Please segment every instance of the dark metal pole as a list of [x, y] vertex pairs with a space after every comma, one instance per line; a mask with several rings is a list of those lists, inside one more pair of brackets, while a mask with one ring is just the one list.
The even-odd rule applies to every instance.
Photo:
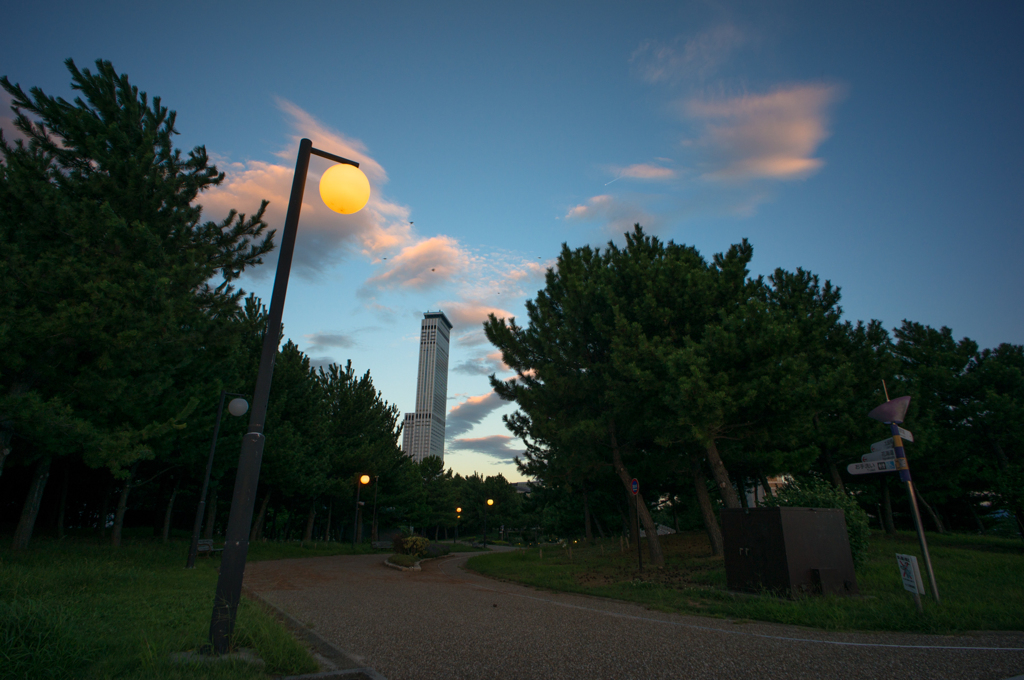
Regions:
[[636, 539], [638, 551], [638, 562], [639, 572], [642, 573], [642, 552], [640, 534], [639, 502], [639, 497], [635, 493], [634, 498], [637, 531], [636, 534]]
[[484, 506], [483, 519], [483, 544], [486, 549], [486, 542], [487, 530], [486, 522], [487, 514], [486, 516], [487, 508], [486, 503]]
[[352, 544], [354, 550], [356, 546], [356, 537], [358, 532], [359, 512], [359, 506], [360, 488], [361, 484], [359, 479], [357, 476], [356, 483], [356, 489], [357, 491], [355, 501], [355, 509]]
[[227, 392], [223, 390], [221, 392], [211, 447], [206, 468], [204, 480], [196, 513], [190, 547], [187, 559], [186, 568], [190, 569], [194, 568], [197, 554], [199, 537], [201, 529], [207, 494], [222, 416], [223, 409]]
[[371, 530], [371, 541], [378, 541], [377, 528], [377, 516], [376, 512], [377, 508], [377, 495], [379, 483], [379, 475], [374, 476], [374, 495]]
[[287, 213], [279, 250], [279, 259], [253, 399], [248, 432], [243, 438], [214, 604], [209, 633], [209, 638], [214, 653], [221, 654], [229, 651], [241, 590], [247, 554], [249, 536], [265, 440], [263, 434], [275, 360], [281, 334], [281, 325], [299, 217], [312, 145], [310, 139], [301, 139]]
[[198, 544], [208, 492], [212, 469], [222, 416], [226, 396], [246, 397], [240, 393], [230, 393], [222, 390], [218, 408], [217, 416], [203, 484], [197, 509], [186, 568], [194, 568], [198, 548]]
[[914, 522], [923, 556], [929, 577], [933, 595], [936, 603], [940, 603], [940, 598], [920, 515], [905, 453], [897, 422], [891, 422], [890, 427], [893, 438], [897, 468], [901, 478], [907, 485]]
[[254, 394], [248, 434], [243, 437], [220, 571], [209, 633], [213, 652], [219, 654], [229, 651], [243, 579], [256, 492], [265, 440], [263, 434], [274, 365], [281, 334], [281, 325], [310, 155], [314, 154], [333, 161], [358, 167], [359, 163], [313, 148], [311, 140], [304, 138], [300, 141], [291, 193], [279, 250], [279, 258]]

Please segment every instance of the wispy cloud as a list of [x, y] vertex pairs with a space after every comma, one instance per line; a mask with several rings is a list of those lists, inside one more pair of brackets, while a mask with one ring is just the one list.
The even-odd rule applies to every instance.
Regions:
[[469, 375], [490, 375], [496, 373], [506, 372], [511, 370], [502, 360], [502, 356], [500, 351], [495, 351], [482, 356], [474, 357], [462, 362], [453, 368], [452, 371]]
[[649, 83], [670, 83], [686, 80], [702, 82], [715, 74], [735, 49], [742, 45], [747, 39], [744, 33], [734, 26], [726, 24], [708, 30], [691, 37], [679, 36], [669, 43], [653, 40], [647, 40], [641, 43], [630, 58], [630, 62], [639, 78]]
[[329, 348], [349, 348], [354, 347], [356, 343], [351, 336], [342, 334], [322, 333], [313, 333], [304, 336], [307, 342], [307, 353], [324, 351], [323, 350]]
[[451, 408], [446, 417], [446, 424], [445, 431], [447, 439], [453, 439], [471, 430], [475, 425], [480, 423], [486, 416], [506, 403], [493, 390], [485, 394], [470, 397], [461, 403]]
[[704, 122], [703, 132], [695, 144], [704, 151], [705, 177], [714, 180], [738, 180], [764, 178], [787, 180], [806, 177], [822, 167], [823, 160], [813, 157], [820, 145], [828, 136], [828, 109], [840, 96], [840, 88], [830, 85], [794, 85], [761, 95], [748, 95], [716, 101], [690, 100], [684, 103], [684, 111], [689, 118]]
[[475, 452], [505, 461], [510, 461], [526, 452], [524, 448], [512, 448], [512, 444], [520, 441], [510, 436], [504, 435], [493, 435], [488, 437], [456, 439], [448, 443], [446, 448], [450, 450], [463, 450]]
[[[291, 129], [290, 142], [276, 154], [285, 164], [261, 161], [236, 162], [214, 156], [219, 168], [227, 173], [225, 183], [201, 196], [207, 219], [220, 219], [232, 208], [247, 212], [255, 210], [262, 198], [270, 201], [266, 219], [271, 228], [281, 229], [289, 197], [299, 140], [304, 137], [311, 139], [315, 147], [358, 162], [371, 183], [371, 196], [366, 208], [352, 215], [341, 216], [328, 209], [319, 198], [317, 187], [321, 174], [332, 164], [315, 156], [311, 159], [302, 210], [301, 227], [297, 236], [294, 261], [297, 273], [309, 278], [354, 250], [370, 256], [400, 248], [410, 242], [413, 237], [408, 219], [409, 209], [386, 198], [382, 188], [388, 183], [387, 174], [381, 165], [371, 157], [363, 143], [334, 130], [291, 102], [278, 99], [278, 106], [285, 115]], [[264, 275], [271, 270], [264, 267]]]
[[644, 180], [665, 180], [674, 178], [678, 175], [675, 170], [667, 167], [649, 164], [634, 164], [627, 167], [618, 169], [616, 174], [620, 177], [625, 177]]
[[605, 231], [610, 234], [617, 235], [630, 230], [635, 223], [640, 223], [647, 229], [654, 231], [659, 227], [660, 220], [640, 206], [639, 202], [607, 194], [590, 197], [585, 203], [579, 204], [569, 209], [565, 216], [566, 221], [574, 221], [597, 222], [603, 223]]
[[437, 287], [465, 273], [470, 263], [469, 252], [462, 248], [456, 239], [446, 236], [434, 236], [406, 246], [395, 256], [389, 260], [381, 273], [368, 279], [364, 284], [361, 293], [367, 296], [371, 291], [400, 288], [423, 290]]
[[482, 332], [483, 323], [487, 320], [489, 313], [501, 318], [507, 318], [513, 316], [509, 311], [476, 299], [465, 300], [442, 303], [443, 309], [455, 327], [455, 331], [460, 337], [475, 332]]

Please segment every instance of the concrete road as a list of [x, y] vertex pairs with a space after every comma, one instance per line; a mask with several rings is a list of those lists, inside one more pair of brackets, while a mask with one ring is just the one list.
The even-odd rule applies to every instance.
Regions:
[[696, 678], [750, 680], [818, 678], [1000, 680], [1024, 673], [1024, 633], [984, 633], [960, 636], [897, 634], [825, 633], [805, 628], [659, 613], [631, 604], [585, 596], [547, 592], [482, 577], [462, 569], [469, 553], [424, 562], [422, 572], [400, 571], [385, 567], [382, 555], [328, 557], [252, 563], [247, 568], [244, 584], [362, 663], [392, 680], [463, 679], [497, 680], [526, 678], [599, 679]]

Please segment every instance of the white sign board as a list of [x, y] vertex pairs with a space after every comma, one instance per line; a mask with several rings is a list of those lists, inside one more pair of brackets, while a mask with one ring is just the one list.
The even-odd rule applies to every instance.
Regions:
[[902, 428], [903, 427], [898, 427], [898, 431], [901, 438], [907, 440], [905, 441], [914, 442], [913, 434], [909, 431]]
[[878, 461], [873, 461], [849, 464], [847, 468], [849, 474], [856, 475], [867, 474], [879, 472], [886, 472], [896, 470], [896, 461], [892, 460], [882, 460]]
[[862, 462], [867, 462], [885, 460], [895, 460], [896, 456], [894, 448], [873, 453], [862, 455]]
[[894, 450], [894, 440], [890, 436], [890, 438], [877, 442], [871, 445], [871, 452], [874, 453], [886, 450]]
[[912, 555], [896, 554], [899, 570], [905, 590], [921, 595], [925, 594], [923, 582], [916, 557]]

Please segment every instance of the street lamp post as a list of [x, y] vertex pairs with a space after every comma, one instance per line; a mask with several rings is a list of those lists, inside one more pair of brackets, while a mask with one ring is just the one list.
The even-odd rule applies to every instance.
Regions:
[[487, 499], [486, 504], [483, 515], [483, 528], [484, 532], [483, 541], [484, 547], [486, 548], [487, 525], [486, 524], [487, 519], [486, 510], [488, 506], [493, 506], [494, 502], [493, 499]]
[[357, 536], [359, 533], [359, 510], [360, 502], [359, 500], [361, 485], [368, 485], [370, 481], [370, 475], [363, 474], [357, 479], [356, 486], [355, 514], [354, 518], [353, 537], [352, 544], [355, 549], [357, 542]]
[[265, 440], [263, 433], [275, 360], [281, 335], [283, 312], [310, 155], [316, 155], [338, 163], [325, 171], [320, 183], [320, 196], [332, 210], [344, 214], [357, 213], [369, 200], [369, 183], [356, 162], [313, 148], [311, 140], [303, 138], [300, 142], [291, 192], [279, 249], [279, 257], [254, 393], [248, 432], [243, 438], [210, 627], [209, 638], [213, 653], [222, 654], [229, 651], [241, 591], [256, 493]]
[[221, 392], [213, 436], [204, 479], [195, 518], [189, 553], [187, 559], [186, 569], [194, 568], [197, 555], [199, 538], [214, 458], [225, 400], [226, 396], [236, 396], [228, 405], [229, 414], [239, 417], [245, 414], [249, 407], [248, 403], [241, 394], [227, 392], [223, 390]]
[[459, 521], [461, 518], [462, 507], [456, 507], [457, 516], [457, 520], [455, 528], [455, 536], [454, 541], [457, 542], [458, 540], [458, 531]]
[[375, 542], [378, 540], [377, 523], [377, 495], [379, 483], [379, 475], [374, 475], [374, 496], [371, 529], [371, 541]]

